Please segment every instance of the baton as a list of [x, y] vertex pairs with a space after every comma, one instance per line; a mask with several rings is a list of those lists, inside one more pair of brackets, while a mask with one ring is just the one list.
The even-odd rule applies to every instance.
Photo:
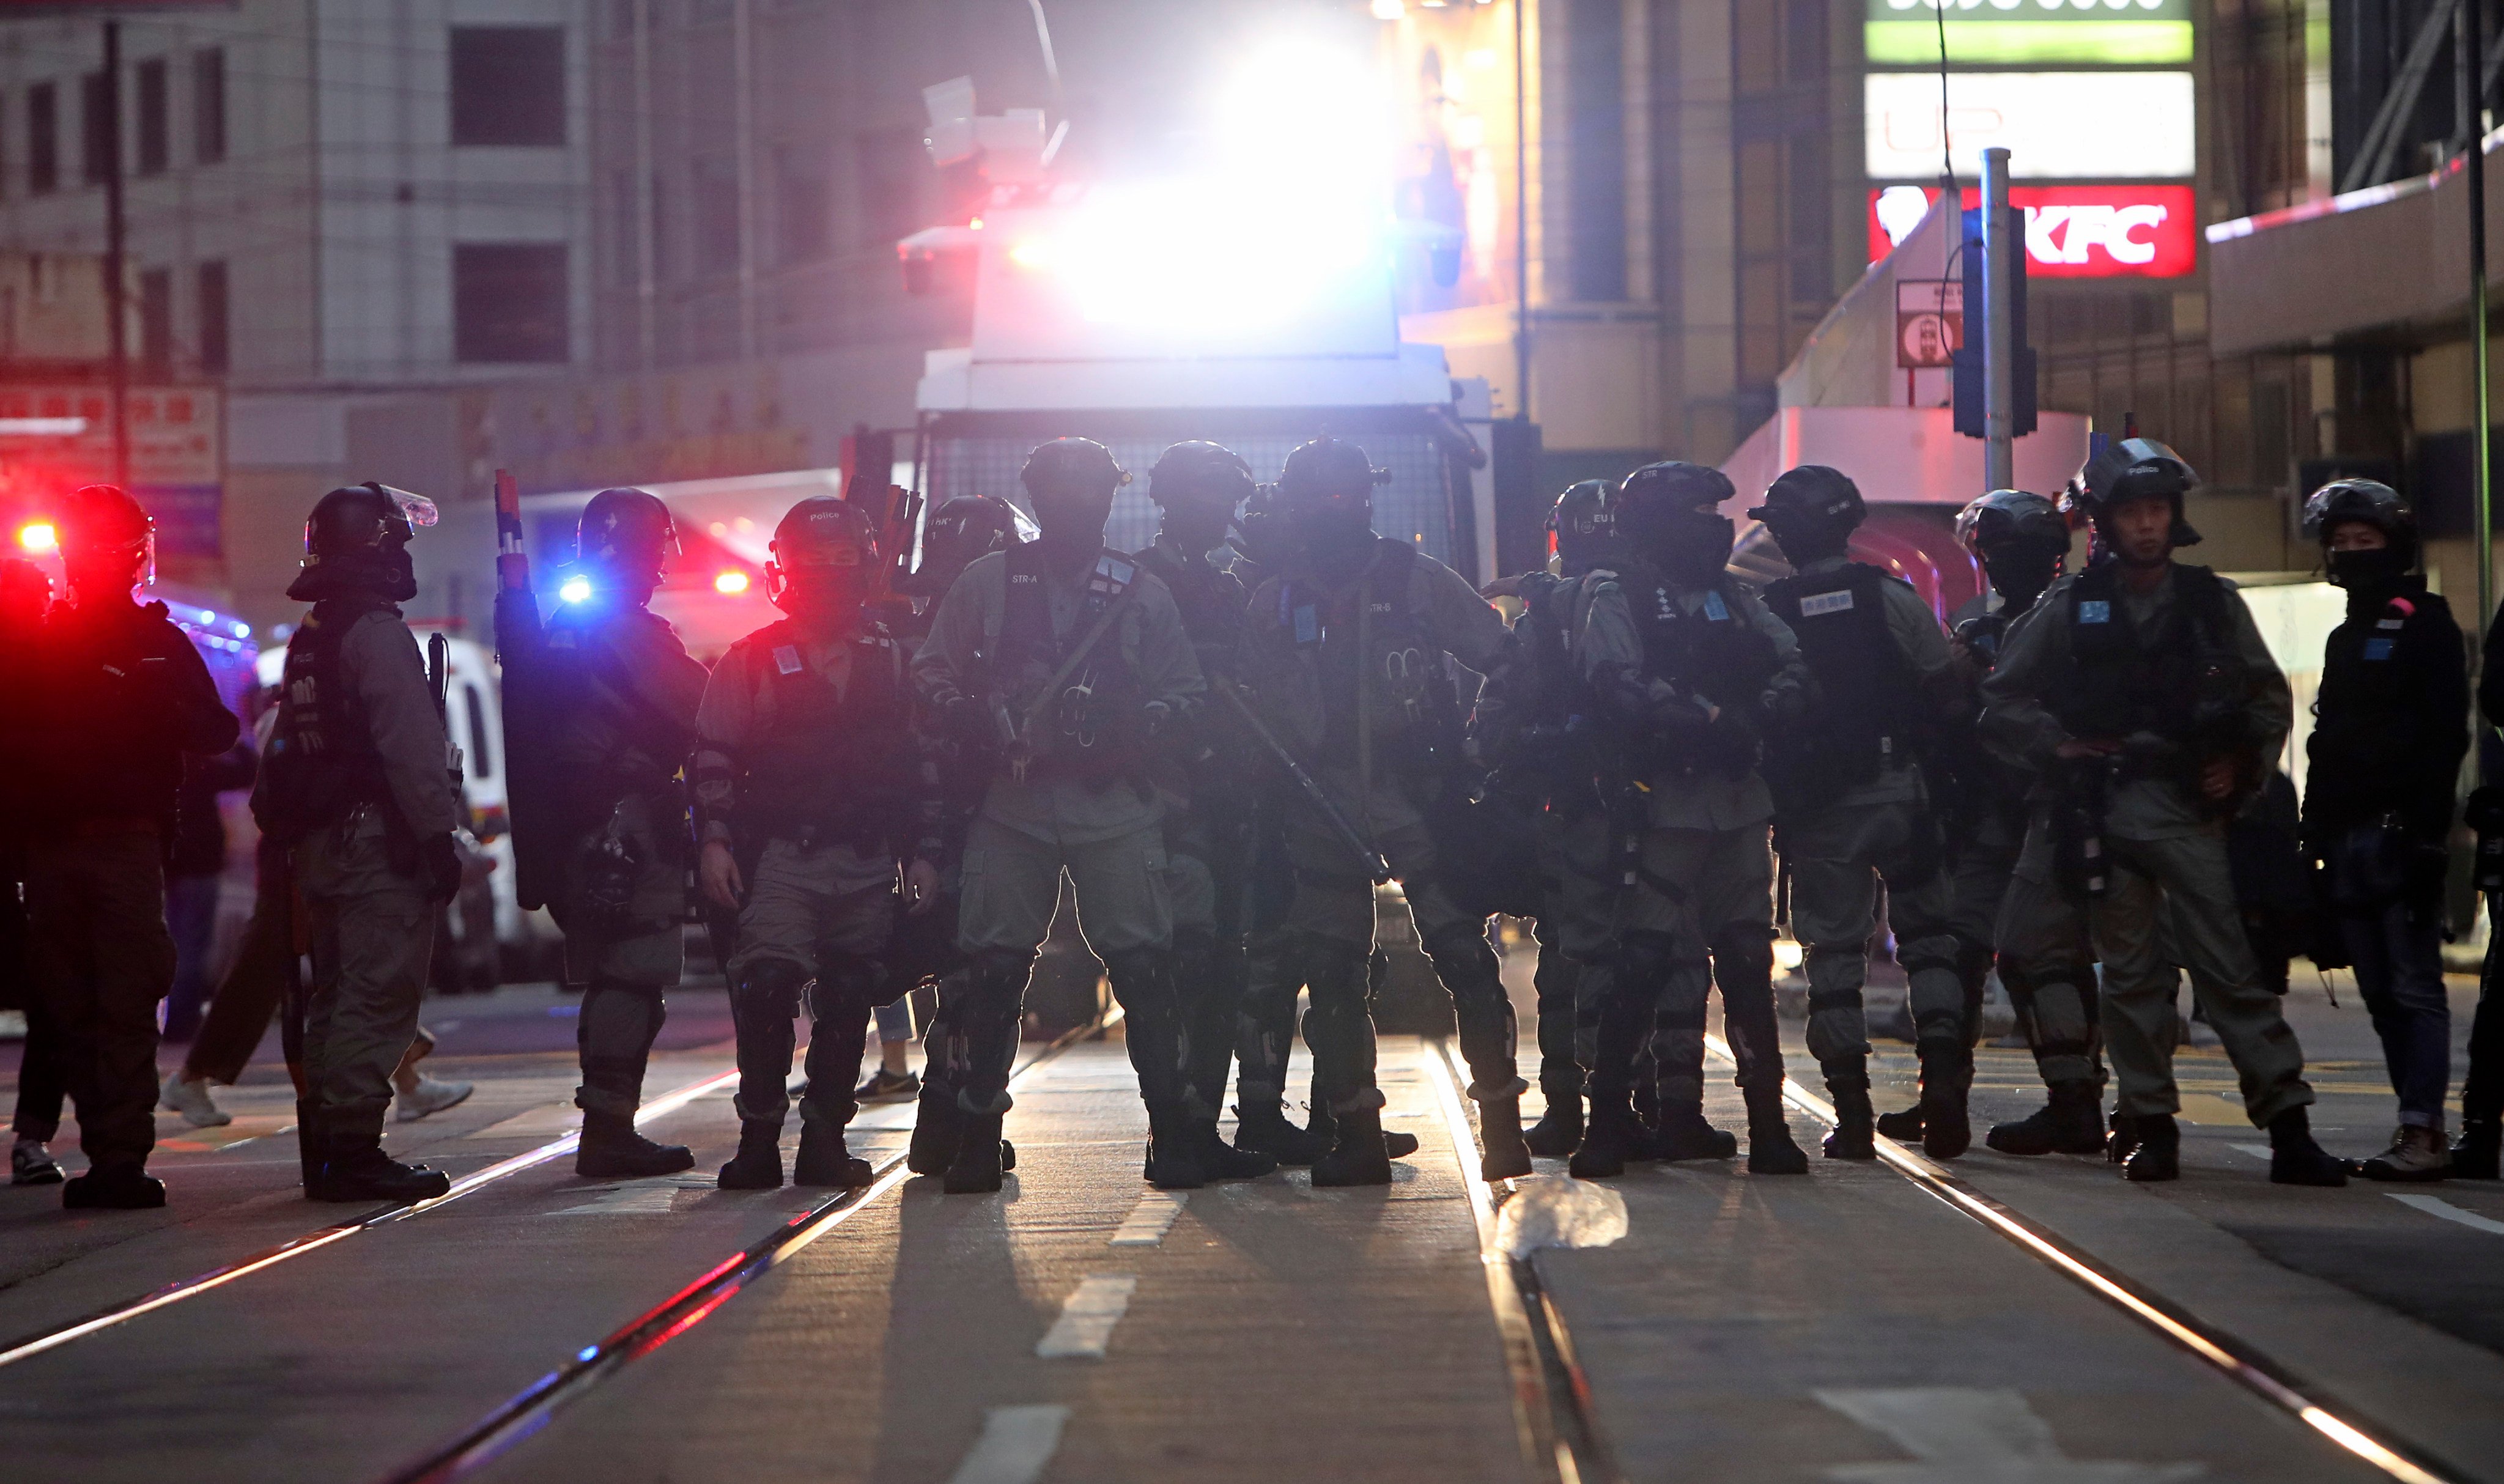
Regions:
[[1390, 880], [1394, 874], [1380, 852], [1369, 845], [1317, 782], [1259, 718], [1228, 676], [1212, 674], [1209, 679], [1273, 759], [1284, 769], [1305, 798], [1318, 810], [1333, 833], [1355, 853], [1375, 884]]

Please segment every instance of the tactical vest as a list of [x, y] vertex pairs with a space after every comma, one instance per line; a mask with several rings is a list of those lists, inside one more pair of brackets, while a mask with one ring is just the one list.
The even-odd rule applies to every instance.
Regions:
[[[1100, 788], [1122, 778], [1138, 778], [1145, 765], [1144, 713], [1146, 695], [1122, 645], [1123, 619], [1116, 618], [1061, 682], [1059, 695], [1038, 709], [1026, 734], [1035, 764]], [[1067, 635], [1056, 635], [1041, 542], [1028, 542], [1007, 548], [1003, 562], [1004, 591], [998, 631], [986, 633], [984, 644], [993, 691], [1020, 719], [1039, 699], [1027, 689], [1057, 673], [1114, 606], [1130, 599], [1140, 573], [1132, 559], [1106, 549], [1089, 573], [1084, 595]]]
[[283, 673], [278, 719], [262, 766], [268, 776], [261, 828], [282, 844], [292, 844], [342, 818], [360, 805], [376, 805], [398, 825], [399, 814], [365, 710], [341, 673], [340, 648], [347, 634], [368, 613], [383, 611], [398, 615], [398, 608], [376, 596], [354, 594], [322, 600], [312, 607], [290, 638]]
[[2316, 827], [2358, 823], [2385, 811], [2431, 811], [2430, 799], [2447, 796], [2464, 733], [2455, 707], [2461, 698], [2460, 644], [2446, 600], [2416, 585], [2378, 600], [2355, 601], [2347, 619], [2328, 636], [2308, 750], [2311, 767], [2304, 804], [2307, 822]]
[[1906, 766], [1912, 759], [1910, 725], [1916, 683], [1888, 625], [1884, 585], [1893, 578], [1873, 565], [1850, 563], [1827, 572], [1795, 575], [1769, 584], [1763, 593], [1767, 606], [1791, 628], [1816, 683], [1807, 714], [1773, 740], [1785, 771], [1838, 794], [1842, 785], [1870, 782], [1886, 768]]
[[1203, 562], [1193, 564], [1177, 560], [1161, 545], [1152, 545], [1135, 554], [1131, 560], [1163, 580], [1173, 597], [1184, 628], [1193, 644], [1203, 674], [1234, 674], [1245, 621], [1248, 594], [1234, 573]]
[[2142, 635], [2131, 620], [2120, 595], [2120, 563], [2108, 561], [2090, 568], [2070, 584], [2060, 619], [2069, 626], [2069, 673], [2044, 697], [2049, 708], [2073, 737], [2117, 740], [2144, 732], [2179, 744], [2227, 724], [2245, 699], [2243, 665], [2235, 648], [2226, 587], [2208, 569], [2176, 565], [2167, 573], [2173, 594], [2157, 633]]
[[[1364, 689], [1376, 699], [1372, 747], [1375, 766], [1416, 772], [1457, 755], [1460, 731], [1458, 704], [1441, 638], [1415, 602], [1413, 578], [1418, 550], [1408, 542], [1377, 537], [1380, 551], [1355, 588], [1365, 613], [1334, 611], [1333, 596], [1304, 579], [1289, 576], [1279, 582], [1274, 613], [1262, 616], [1290, 634], [1297, 647], [1315, 656], [1324, 712], [1322, 755], [1334, 763], [1351, 767], [1358, 761], [1357, 731], [1360, 664], [1379, 669], [1367, 676]], [[1372, 652], [1359, 654], [1361, 630]]]
[[[571, 776], [556, 780], [569, 796], [607, 809], [620, 792], [657, 793], [671, 788], [696, 740], [691, 720], [671, 716], [644, 702], [631, 689], [634, 676], [598, 673], [592, 655], [604, 655], [612, 666], [623, 659], [603, 643], [602, 628], [662, 621], [645, 612], [612, 612], [587, 622], [555, 621], [545, 629], [541, 655], [556, 712], [548, 741], [551, 758]], [[680, 648], [671, 662], [693, 665]]]
[[747, 772], [738, 791], [741, 837], [753, 840], [814, 838], [848, 843], [865, 852], [894, 846], [910, 826], [918, 783], [903, 650], [884, 627], [872, 623], [848, 642], [851, 664], [845, 693], [810, 662], [803, 629], [787, 618], [753, 635], [748, 654], [752, 683], [772, 698], [773, 715], [766, 729], [743, 749]]
[[[1718, 705], [1754, 706], [1780, 669], [1774, 642], [1746, 619], [1726, 578], [1717, 578], [1694, 612], [1687, 612], [1666, 576], [1647, 564], [1629, 561], [1617, 564], [1618, 581], [1643, 645], [1643, 679], [1663, 682], [1682, 695], [1703, 697]], [[1707, 748], [1684, 745], [1654, 734], [1646, 734], [1635, 750], [1645, 773], [1690, 775], [1710, 771], [1743, 775], [1751, 769]]]

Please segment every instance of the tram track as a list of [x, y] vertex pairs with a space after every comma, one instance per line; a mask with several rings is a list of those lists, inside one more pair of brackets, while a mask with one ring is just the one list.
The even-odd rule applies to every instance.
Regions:
[[[901, 1153], [876, 1163], [870, 1185], [837, 1194], [796, 1215], [773, 1232], [721, 1260], [656, 1304], [574, 1354], [486, 1413], [464, 1431], [384, 1476], [389, 1484], [444, 1484], [475, 1474], [548, 1426], [561, 1413], [635, 1363], [703, 1322], [747, 1288], [890, 1192], [910, 1175]], [[1100, 1036], [1123, 1018], [1118, 1007], [1037, 1050], [1011, 1073], [1012, 1089], [1069, 1048]]]
[[[2347, 1453], [2401, 1484], [2471, 1484], [2475, 1474], [2397, 1438], [2391, 1430], [2353, 1412], [2259, 1349], [2177, 1303], [2136, 1283], [2006, 1204], [1979, 1191], [1946, 1167], [1882, 1136], [1876, 1140], [1879, 1160], [1946, 1206], [2000, 1236]], [[1838, 1122], [1832, 1105], [1787, 1077], [1784, 1097], [1793, 1107], [1830, 1127]], [[1735, 1069], [1736, 1059], [1722, 1037], [1707, 1034], [1707, 1052], [1716, 1059]]]
[[[444, 1195], [371, 1210], [361, 1216], [330, 1224], [196, 1275], [180, 1279], [138, 1296], [117, 1302], [71, 1321], [42, 1329], [0, 1343], [0, 1370], [304, 1257], [362, 1233], [426, 1214], [497, 1183], [574, 1153], [579, 1144], [578, 1130], [458, 1178]], [[635, 1116], [639, 1125], [654, 1122], [735, 1081], [735, 1069], [707, 1076], [646, 1102]]]

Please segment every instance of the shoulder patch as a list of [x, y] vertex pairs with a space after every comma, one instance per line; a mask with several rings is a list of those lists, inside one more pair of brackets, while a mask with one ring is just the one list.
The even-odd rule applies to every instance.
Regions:
[[[1730, 616], [1729, 610], [1721, 593], [1717, 590], [1707, 590], [1704, 602], [1704, 611], [1709, 619], [1716, 621], [1727, 621]], [[1849, 594], [1845, 594], [1846, 601], [1848, 605]]]
[[2370, 662], [2387, 661], [2393, 653], [2395, 642], [2393, 638], [2385, 637], [2375, 637], [2368, 638], [2364, 646], [2363, 660]]
[[778, 671], [782, 674], [794, 674], [800, 673], [805, 667], [795, 645], [777, 645], [771, 652]]
[[2077, 604], [2077, 621], [2083, 624], [2102, 624], [2109, 622], [2110, 605], [2108, 601], [2097, 600], [2080, 600]]
[[1855, 595], [1850, 589], [1846, 589], [1804, 597], [1799, 605], [1803, 617], [1816, 616], [1853, 609], [1855, 605]]

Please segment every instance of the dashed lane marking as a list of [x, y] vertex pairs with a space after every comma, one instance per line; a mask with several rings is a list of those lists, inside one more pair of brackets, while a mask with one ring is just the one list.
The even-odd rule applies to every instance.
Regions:
[[1920, 1462], [1870, 1463], [1826, 1467], [1824, 1476], [1847, 1484], [1960, 1484], [1982, 1479], [2023, 1479], [2029, 1484], [2174, 1484], [2205, 1474], [2205, 1465], [2073, 1460], [2065, 1455], [2050, 1428], [2015, 1391], [1954, 1388], [1888, 1390], [1821, 1390], [1813, 1393], [1821, 1403], [1887, 1438]]
[[2438, 1197], [2423, 1194], [2385, 1192], [2394, 1200], [2435, 1217], [2488, 1233], [2504, 1235], [2504, 1223], [2467, 1211]]
[[950, 1479], [950, 1484], [1033, 1484], [1054, 1456], [1070, 1414], [1069, 1407], [1057, 1405], [1021, 1405], [991, 1408], [986, 1412], [983, 1432]]
[[1160, 1245], [1186, 1204], [1187, 1192], [1149, 1191], [1142, 1195], [1137, 1205], [1108, 1241], [1111, 1247], [1151, 1247]]
[[1125, 1313], [1137, 1283], [1135, 1275], [1087, 1275], [1066, 1299], [1057, 1320], [1036, 1346], [1035, 1355], [1043, 1359], [1103, 1359], [1113, 1330]]

